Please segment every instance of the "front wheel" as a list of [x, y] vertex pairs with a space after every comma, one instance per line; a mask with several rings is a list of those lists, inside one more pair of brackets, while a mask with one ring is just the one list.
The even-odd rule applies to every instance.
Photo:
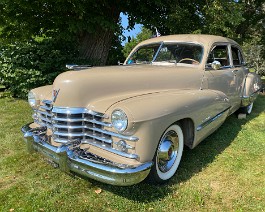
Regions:
[[164, 132], [164, 133], [161, 138], [156, 151], [155, 156], [153, 160], [154, 162], [154, 166], [153, 166], [149, 175], [149, 180], [153, 183], [163, 183], [170, 179], [175, 173], [179, 166], [182, 155], [184, 144], [184, 139], [183, 132], [180, 126], [176, 124], [171, 126]]

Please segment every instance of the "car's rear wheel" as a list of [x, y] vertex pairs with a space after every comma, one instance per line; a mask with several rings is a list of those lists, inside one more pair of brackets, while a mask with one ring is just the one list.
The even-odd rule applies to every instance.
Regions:
[[149, 176], [149, 180], [153, 183], [163, 183], [170, 179], [175, 173], [179, 166], [181, 160], [184, 144], [184, 139], [183, 132], [180, 126], [176, 124], [174, 124], [169, 127], [163, 134], [158, 145], [153, 161], [154, 161], [154, 164], [152, 168]]
[[240, 112], [244, 114], [249, 114], [247, 115], [251, 114], [253, 107], [253, 101], [251, 104], [245, 107], [242, 107], [240, 110]]

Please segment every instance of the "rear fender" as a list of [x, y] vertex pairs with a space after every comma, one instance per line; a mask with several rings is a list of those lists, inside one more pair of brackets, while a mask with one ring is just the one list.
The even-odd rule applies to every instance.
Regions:
[[256, 98], [258, 94], [259, 90], [260, 92], [262, 88], [262, 82], [260, 76], [255, 73], [248, 73], [246, 77], [243, 91], [241, 103], [241, 107], [243, 107], [247, 106], [253, 102]]

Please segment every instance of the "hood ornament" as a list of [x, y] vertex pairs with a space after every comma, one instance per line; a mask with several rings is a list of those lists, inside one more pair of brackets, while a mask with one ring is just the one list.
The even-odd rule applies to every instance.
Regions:
[[52, 92], [52, 101], [54, 104], [56, 100], [59, 92], [61, 90], [59, 89], [56, 90], [55, 88]]

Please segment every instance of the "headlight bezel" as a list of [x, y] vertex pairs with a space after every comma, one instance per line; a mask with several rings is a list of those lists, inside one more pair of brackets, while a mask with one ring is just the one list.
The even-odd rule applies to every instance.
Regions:
[[30, 106], [34, 109], [35, 109], [39, 106], [38, 103], [39, 105], [37, 98], [36, 99], [36, 94], [34, 92], [30, 91], [28, 94], [28, 102]]
[[111, 121], [113, 128], [119, 132], [124, 132], [128, 127], [128, 125], [129, 123], [127, 114], [121, 109], [115, 109], [111, 114]]

